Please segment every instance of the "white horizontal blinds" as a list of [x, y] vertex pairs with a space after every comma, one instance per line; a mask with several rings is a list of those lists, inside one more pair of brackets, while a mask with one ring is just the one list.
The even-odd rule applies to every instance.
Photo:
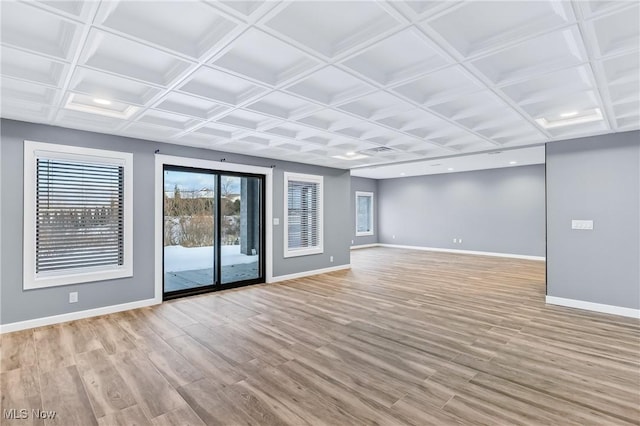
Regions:
[[370, 207], [371, 209], [371, 197], [367, 196], [358, 196], [358, 207], [358, 227], [357, 232], [368, 232], [371, 230], [371, 226], [370, 222], [371, 214]]
[[120, 266], [124, 264], [124, 169], [123, 165], [82, 162], [67, 160], [42, 158], [36, 158], [36, 273], [50, 272], [96, 267]]
[[288, 182], [288, 248], [293, 249], [310, 248], [320, 246], [319, 236], [320, 228], [319, 213], [320, 183], [290, 180]]

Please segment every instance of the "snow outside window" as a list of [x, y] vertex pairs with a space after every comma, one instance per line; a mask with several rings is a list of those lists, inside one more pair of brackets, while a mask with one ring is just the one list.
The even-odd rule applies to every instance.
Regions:
[[132, 276], [132, 154], [25, 141], [24, 236], [24, 288], [29, 289], [111, 279]]

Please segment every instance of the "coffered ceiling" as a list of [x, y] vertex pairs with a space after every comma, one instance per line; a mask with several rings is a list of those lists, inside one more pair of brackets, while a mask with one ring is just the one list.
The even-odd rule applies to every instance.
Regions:
[[344, 168], [419, 160], [532, 145], [582, 136], [640, 129], [639, 71], [640, 5], [637, 1], [476, 1], [470, 2], [402, 1], [263, 1], [86, 1], [2, 1], [1, 61], [2, 117], [265, 157]]

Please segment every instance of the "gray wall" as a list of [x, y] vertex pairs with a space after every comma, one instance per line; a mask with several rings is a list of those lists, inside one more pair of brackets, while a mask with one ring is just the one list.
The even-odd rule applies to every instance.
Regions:
[[[551, 143], [547, 145], [547, 222], [548, 226], [547, 279], [547, 294], [551, 296], [636, 309], [640, 308], [640, 132], [634, 131]], [[571, 219], [594, 220], [594, 231], [571, 230]]]
[[[378, 180], [352, 176], [351, 179], [351, 198], [350, 202], [351, 210], [351, 222], [352, 226], [351, 239], [353, 242], [352, 246], [378, 243]], [[356, 220], [355, 199], [355, 195], [357, 191], [370, 192], [374, 193], [373, 203], [374, 217], [374, 221], [373, 225], [374, 235], [368, 236], [356, 236]]]
[[[381, 180], [378, 184], [379, 192], [379, 243], [540, 256], [545, 256], [545, 179], [544, 164], [487, 170]], [[463, 243], [454, 245], [453, 238], [462, 238]]]
[[[274, 218], [280, 218], [280, 226], [274, 226], [273, 239], [273, 275], [278, 276], [350, 263], [349, 250], [351, 229], [350, 208], [350, 175], [348, 171], [212, 151], [102, 134], [2, 119], [0, 145], [1, 155], [0, 171], [1, 223], [0, 320], [2, 324], [152, 298], [154, 294], [154, 150], [159, 149], [163, 154], [214, 160], [226, 158], [227, 162], [259, 166], [275, 165], [273, 182], [274, 186], [273, 207]], [[37, 141], [132, 152], [134, 157], [134, 278], [22, 291], [23, 216], [23, 143], [25, 139]], [[324, 175], [324, 203], [325, 207], [324, 228], [324, 254], [289, 258], [283, 258], [283, 222], [284, 202], [283, 171]], [[71, 305], [67, 302], [69, 291], [79, 291], [79, 302]], [[329, 256], [334, 256], [334, 263], [329, 262]]]

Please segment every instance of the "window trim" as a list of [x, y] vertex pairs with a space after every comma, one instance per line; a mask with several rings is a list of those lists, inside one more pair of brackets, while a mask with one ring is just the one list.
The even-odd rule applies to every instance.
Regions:
[[[356, 191], [355, 196], [355, 235], [359, 237], [360, 236], [371, 236], [375, 235], [374, 231], [375, 227], [374, 222], [374, 193], [372, 192]], [[358, 231], [358, 197], [369, 197], [371, 205], [370, 212], [370, 219], [371, 231]]]
[[[131, 153], [62, 145], [24, 140], [24, 175], [23, 260], [23, 289], [27, 290], [123, 278], [133, 276], [133, 154]], [[39, 156], [46, 156], [50, 158], [110, 164], [118, 164], [124, 166], [124, 260], [123, 265], [117, 266], [79, 268], [72, 271], [47, 272], [41, 275], [37, 275], [35, 266], [36, 250], [36, 220], [35, 216], [36, 208], [36, 161]]]
[[[323, 225], [324, 219], [323, 201], [324, 195], [323, 183], [324, 177], [320, 175], [315, 175], [284, 172], [284, 190], [283, 194], [284, 204], [284, 257], [286, 258], [318, 254], [324, 253], [324, 240], [323, 235], [324, 229]], [[318, 197], [318, 221], [318, 245], [314, 247], [304, 248], [299, 249], [297, 248], [290, 249], [288, 245], [289, 228], [288, 211], [288, 187], [289, 181], [299, 181], [319, 184]]]

